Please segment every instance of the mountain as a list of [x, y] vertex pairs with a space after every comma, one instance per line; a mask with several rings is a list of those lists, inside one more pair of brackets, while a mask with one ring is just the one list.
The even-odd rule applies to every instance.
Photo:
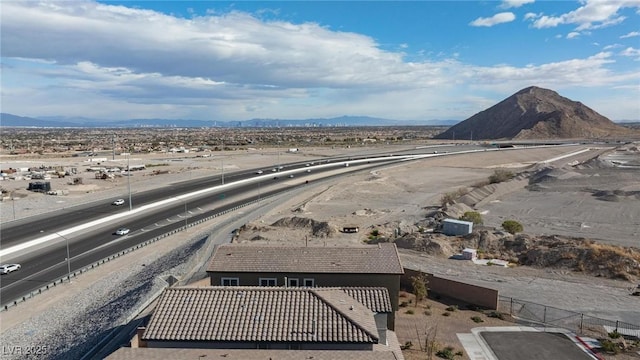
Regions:
[[551, 90], [533, 86], [521, 90], [495, 105], [455, 125], [434, 138], [441, 139], [553, 139], [570, 138], [583, 139], [630, 135], [631, 130], [616, 124], [583, 104], [566, 98]]
[[450, 126], [458, 122], [454, 120], [408, 120], [404, 121], [361, 116], [346, 116], [331, 118], [301, 119], [286, 120], [280, 119], [256, 119], [237, 121], [196, 120], [182, 119], [134, 119], [111, 121], [81, 117], [71, 117], [50, 116], [38, 118], [23, 117], [5, 113], [0, 113], [0, 126], [7, 127], [61, 127], [114, 128], [167, 127], [183, 128], [200, 127], [330, 127], [338, 126], [342, 127], [365, 126]]

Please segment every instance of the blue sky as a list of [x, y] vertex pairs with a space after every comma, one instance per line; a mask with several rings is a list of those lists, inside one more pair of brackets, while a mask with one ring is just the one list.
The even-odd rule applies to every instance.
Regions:
[[561, 95], [583, 103], [612, 120], [640, 120], [640, 1], [546, 1], [524, 0], [496, 1], [246, 1], [14, 1], [1, 1], [1, 112], [33, 117], [58, 116], [110, 119], [149, 118], [217, 120], [244, 120], [256, 118], [302, 119], [353, 115], [405, 120], [455, 119], [461, 121], [491, 106], [523, 88], [534, 85], [557, 91]]

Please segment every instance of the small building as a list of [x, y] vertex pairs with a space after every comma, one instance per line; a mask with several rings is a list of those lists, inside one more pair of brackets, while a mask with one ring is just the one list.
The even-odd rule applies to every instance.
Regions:
[[473, 222], [451, 219], [445, 219], [442, 224], [442, 232], [446, 235], [453, 236], [470, 234], [473, 229]]
[[466, 260], [472, 260], [477, 259], [477, 251], [476, 249], [466, 248], [462, 250], [462, 258]]
[[51, 191], [51, 186], [50, 182], [30, 182], [29, 185], [28, 189], [29, 191], [46, 193], [50, 191]]

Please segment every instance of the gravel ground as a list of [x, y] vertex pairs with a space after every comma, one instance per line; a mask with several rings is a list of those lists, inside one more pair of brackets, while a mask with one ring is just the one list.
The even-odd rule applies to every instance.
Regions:
[[[138, 308], [165, 285], [158, 277], [165, 274], [184, 275], [193, 268], [193, 255], [203, 246], [202, 236], [161, 241], [137, 252], [138, 256], [124, 256], [119, 266], [81, 275], [70, 286], [79, 286], [82, 276], [99, 277], [85, 286], [86, 291], [79, 291], [64, 296], [63, 288], [50, 290], [51, 298], [34, 299], [0, 315], [2, 359], [24, 359], [24, 355], [10, 355], [6, 352], [17, 345], [26, 350], [38, 345], [47, 347], [47, 359], [76, 359], [113, 328], [119, 326], [131, 316], [132, 310]], [[406, 166], [349, 176], [338, 186], [334, 183], [321, 184], [311, 192], [290, 194], [259, 214], [235, 213], [233, 219], [240, 224], [249, 221], [270, 223], [282, 217], [297, 214], [340, 224], [362, 224], [361, 228], [390, 221], [419, 218], [425, 207], [435, 205], [443, 193], [485, 178], [497, 165], [522, 166], [572, 150], [549, 149], [542, 152], [514, 152], [499, 154], [482, 154], [473, 159], [456, 158], [411, 163]], [[460, 261], [453, 264], [446, 259], [426, 258], [420, 254], [411, 254], [403, 252], [402, 261], [440, 275], [498, 289], [502, 295], [615, 319], [639, 323], [640, 298], [630, 296], [625, 291], [628, 285], [603, 279], [577, 277], [570, 273], [528, 269], [513, 269], [461, 266]], [[39, 209], [51, 210], [51, 198], [64, 198], [65, 206], [97, 199], [110, 199], [123, 193], [123, 182], [85, 194], [72, 194], [63, 197], [35, 196], [28, 201], [18, 200], [14, 204], [22, 207], [15, 212], [21, 217], [37, 213]], [[185, 180], [207, 171], [203, 166], [196, 170], [184, 170], [168, 176], [134, 176], [136, 188], [166, 185], [170, 181]], [[227, 162], [238, 168], [268, 167], [275, 163], [273, 159], [255, 153], [253, 156]], [[367, 235], [362, 233], [354, 237], [339, 237], [332, 240], [339, 244], [348, 241], [360, 242]], [[12, 207], [2, 203], [2, 219], [11, 219]], [[284, 231], [277, 234], [282, 241], [300, 241], [291, 238]], [[37, 310], [40, 303], [48, 303], [48, 307]], [[207, 160], [212, 167], [219, 160]], [[200, 229], [196, 232], [204, 234], [211, 230]], [[305, 159], [304, 154], [298, 154], [296, 159]], [[292, 158], [282, 162], [296, 161]]]

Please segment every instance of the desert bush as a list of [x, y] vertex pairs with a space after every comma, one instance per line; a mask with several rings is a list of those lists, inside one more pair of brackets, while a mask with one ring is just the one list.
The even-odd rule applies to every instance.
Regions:
[[405, 311], [405, 314], [413, 315], [415, 313], [413, 309], [409, 309]]
[[433, 315], [432, 314], [431, 310], [427, 310], [429, 309], [426, 310], [422, 313], [427, 316]]
[[410, 303], [406, 301], [402, 301], [399, 305], [399, 307], [407, 307], [409, 304]]
[[458, 310], [458, 306], [456, 305], [451, 305], [447, 307], [446, 310], [452, 312], [456, 312], [454, 311]]
[[475, 322], [476, 323], [480, 323], [484, 322], [484, 320], [478, 316], [474, 316], [470, 318], [472, 319], [471, 320]]
[[451, 192], [447, 193], [446, 193], [441, 197], [440, 202], [441, 207], [446, 208], [447, 206], [455, 203], [456, 196], [455, 193]]
[[404, 350], [411, 349], [411, 348], [413, 345], [411, 341], [406, 341], [404, 345], [401, 345], [401, 350]]
[[458, 353], [454, 353], [454, 348], [448, 346], [436, 352], [436, 356], [440, 358], [446, 359], [450, 360], [456, 358], [454, 357], [458, 355]]
[[609, 338], [614, 339], [620, 338], [622, 336], [617, 330], [611, 331], [613, 332], [608, 333]]
[[451, 313], [447, 311], [443, 313], [442, 316], [449, 317], [447, 316], [451, 316]]
[[502, 320], [504, 320], [504, 314], [500, 312], [496, 311], [492, 311], [488, 314], [487, 315], [488, 317], [495, 318]]
[[472, 222], [473, 222], [474, 225], [482, 225], [483, 223], [482, 217], [480, 213], [475, 211], [467, 211], [458, 219], [460, 220]]
[[518, 222], [514, 220], [507, 220], [502, 223], [502, 225], [503, 229], [508, 232], [512, 234], [515, 234], [523, 231], [523, 225]]
[[611, 354], [616, 354], [619, 352], [619, 348], [617, 344], [614, 342], [608, 339], [603, 339], [605, 340], [600, 341], [601, 346], [603, 351], [604, 351]]
[[500, 169], [498, 169], [494, 171], [494, 172], [489, 178], [489, 183], [493, 184], [494, 183], [499, 183], [504, 182], [510, 180], [514, 177], [514, 175], [511, 171]]

